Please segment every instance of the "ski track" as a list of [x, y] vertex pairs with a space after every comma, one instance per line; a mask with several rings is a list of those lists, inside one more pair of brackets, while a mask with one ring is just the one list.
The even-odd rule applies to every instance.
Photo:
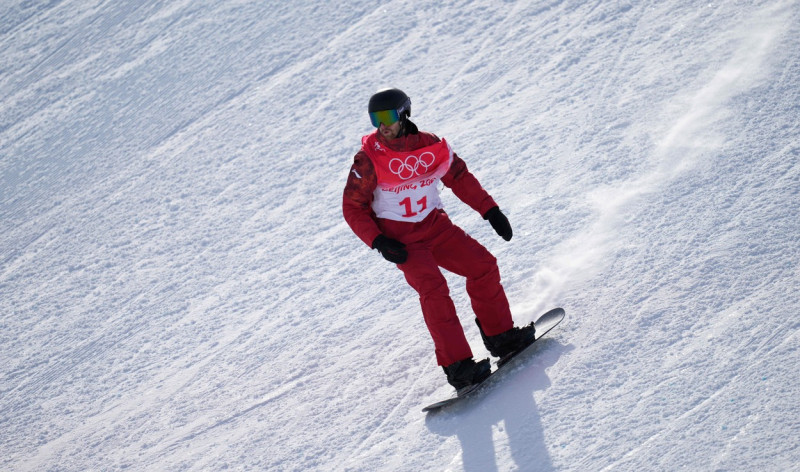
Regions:
[[[210, 6], [179, 0], [148, 4], [13, 1], [0, 8], [0, 325], [0, 427], [3, 470], [626, 470], [630, 469], [791, 470], [800, 459], [791, 438], [800, 434], [795, 367], [800, 353], [796, 210], [800, 193], [797, 44], [800, 7], [790, 0], [693, 4], [547, 1], [511, 3], [397, 0], [384, 4], [348, 0], [334, 11], [310, 0], [267, 6], [242, 1]], [[481, 399], [431, 417], [419, 413], [422, 405], [449, 394], [413, 295], [398, 271], [355, 238], [340, 217], [341, 189], [360, 136], [369, 131], [362, 108], [367, 94], [388, 84], [406, 89], [412, 97], [415, 123], [448, 139], [508, 215], [516, 233], [511, 244], [500, 240], [482, 219], [445, 190], [443, 197], [450, 216], [496, 255], [516, 321], [526, 323], [553, 306], [565, 306], [568, 318], [539, 345], [536, 355]], [[486, 357], [460, 278], [447, 274], [453, 298], [476, 356]]]
[[[559, 268], [558, 272], [549, 269], [536, 276], [541, 280], [531, 291], [532, 295], [542, 297], [544, 301], [533, 302], [538, 310], [557, 303], [567, 282], [596, 274], [609, 251], [614, 249], [612, 242], [624, 223], [621, 219], [625, 216], [626, 209], [642, 196], [659, 192], [682, 174], [689, 171], [701, 159], [720, 146], [724, 138], [719, 137], [713, 142], [704, 141], [708, 135], [714, 136], [704, 127], [725, 113], [726, 102], [734, 95], [745, 91], [752, 80], [747, 73], [758, 75], [764, 58], [771, 52], [769, 48], [771, 41], [783, 31], [770, 29], [765, 31], [759, 27], [770, 19], [769, 12], [752, 23], [751, 34], [740, 41], [741, 45], [730, 60], [716, 74], [709, 83], [704, 86], [688, 100], [686, 112], [677, 119], [659, 143], [651, 159], [652, 170], [627, 182], [615, 183], [613, 187], [602, 187], [590, 193], [589, 198], [597, 214], [595, 221], [584, 233], [564, 242], [546, 266]], [[685, 102], [679, 95], [674, 101], [680, 103]]]

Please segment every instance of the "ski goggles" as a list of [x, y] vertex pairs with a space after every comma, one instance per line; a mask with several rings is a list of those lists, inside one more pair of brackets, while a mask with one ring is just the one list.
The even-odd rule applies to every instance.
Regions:
[[390, 126], [399, 121], [400, 117], [400, 111], [392, 109], [394, 110], [386, 110], [371, 112], [369, 114], [372, 124], [375, 128], [379, 128], [382, 123], [386, 126]]

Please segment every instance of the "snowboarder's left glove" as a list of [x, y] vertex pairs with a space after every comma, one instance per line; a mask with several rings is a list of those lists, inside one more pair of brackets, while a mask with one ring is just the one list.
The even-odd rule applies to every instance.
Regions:
[[513, 232], [510, 223], [504, 214], [500, 211], [499, 207], [496, 206], [487, 211], [483, 218], [489, 221], [489, 222], [493, 228], [504, 240], [509, 241], [512, 237]]

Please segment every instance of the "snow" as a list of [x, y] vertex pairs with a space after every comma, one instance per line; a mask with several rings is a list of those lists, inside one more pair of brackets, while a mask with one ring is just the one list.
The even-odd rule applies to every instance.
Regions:
[[[0, 456], [1, 470], [409, 470], [487, 471], [593, 470], [797, 470], [800, 459], [799, 293], [800, 203], [800, 4], [791, 0], [708, 2], [471, 1], [293, 2], [133, 2], [8, 0], [0, 8]], [[414, 296], [398, 271], [354, 236], [341, 217], [341, 192], [361, 136], [371, 131], [364, 107], [371, 92], [388, 85], [402, 87], [412, 98], [413, 119], [421, 128], [445, 137], [508, 214], [516, 235], [508, 244], [447, 190], [443, 198], [451, 218], [496, 254], [515, 318], [522, 325], [553, 306], [564, 306], [568, 318], [538, 345], [535, 355], [482, 398], [427, 417], [421, 407], [450, 395]], [[485, 356], [461, 279], [448, 275], [452, 294], [476, 356]]]

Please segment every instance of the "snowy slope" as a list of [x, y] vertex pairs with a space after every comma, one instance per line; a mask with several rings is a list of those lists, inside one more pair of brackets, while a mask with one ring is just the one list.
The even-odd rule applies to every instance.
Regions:
[[[791, 0], [708, 2], [460, 1], [318, 2], [65, 1], [31, 2], [8, 0], [0, 8], [0, 387], [0, 470], [469, 470], [798, 470], [800, 325], [800, 222], [800, 4]], [[371, 92], [390, 84], [411, 94], [415, 123], [447, 139], [509, 216], [516, 235], [507, 244], [476, 214], [445, 191], [445, 205], [452, 218], [496, 254], [517, 321], [524, 324], [552, 306], [564, 306], [568, 319], [537, 347], [537, 354], [483, 399], [428, 417], [419, 408], [451, 393], [433, 355], [415, 295], [397, 270], [356, 239], [341, 217], [340, 194], [361, 135], [370, 131], [364, 107]], [[460, 278], [450, 277], [451, 291], [476, 355], [485, 357]]]

